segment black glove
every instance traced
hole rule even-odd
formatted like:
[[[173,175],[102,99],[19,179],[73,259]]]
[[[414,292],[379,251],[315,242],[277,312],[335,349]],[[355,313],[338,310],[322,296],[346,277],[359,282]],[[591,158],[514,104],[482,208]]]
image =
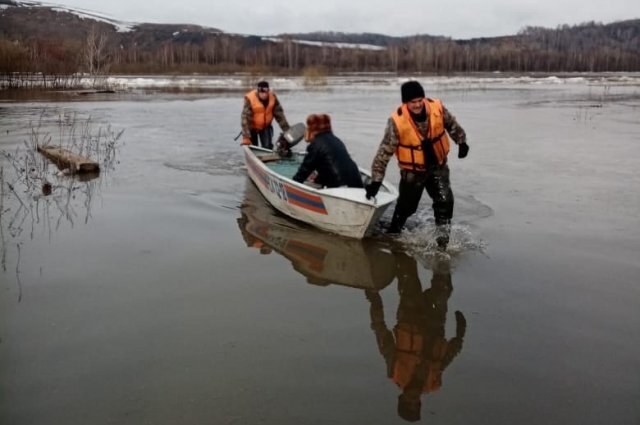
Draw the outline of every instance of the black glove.
[[[464,158],[468,155],[469,149],[469,147],[467,143],[466,142],[458,145],[458,158]]]
[[[366,194],[366,199],[370,199],[373,197],[375,197],[379,190],[382,182],[377,182],[373,181],[371,182],[365,186]]]

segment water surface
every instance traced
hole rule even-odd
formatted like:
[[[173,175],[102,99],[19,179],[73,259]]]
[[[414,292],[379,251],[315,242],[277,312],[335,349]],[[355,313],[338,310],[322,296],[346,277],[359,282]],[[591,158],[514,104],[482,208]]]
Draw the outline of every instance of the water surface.
[[[640,166],[640,81],[636,75],[565,78],[422,78],[429,96],[441,98],[468,133],[471,154],[464,161],[450,155],[451,178],[456,201],[452,241],[446,257],[434,254],[433,220],[427,195],[400,238],[387,238],[380,228],[372,238],[357,242],[314,230],[274,213],[247,178],[238,141],[242,91],[167,93],[138,90],[109,95],[11,100],[0,103],[0,149],[15,153],[37,125],[54,140],[69,138],[69,122],[90,118],[94,126],[124,130],[117,149],[117,161],[97,178],[79,182],[60,175],[53,196],[9,191],[11,165],[3,158],[2,257],[0,308],[0,423],[13,424],[301,424],[405,423],[397,408],[402,391],[388,376],[398,358],[396,325],[419,322],[434,348],[447,345],[450,355],[441,374],[421,372],[431,385],[415,384],[421,422],[433,424],[626,424],[639,423],[640,305]],[[368,169],[389,115],[398,104],[400,77],[364,77],[333,79],[325,88],[306,88],[296,79],[272,79],[291,123],[303,121],[309,113],[327,113],[358,164]],[[398,168],[391,162],[386,177],[397,184]],[[460,314],[466,319],[466,333],[460,330]]]

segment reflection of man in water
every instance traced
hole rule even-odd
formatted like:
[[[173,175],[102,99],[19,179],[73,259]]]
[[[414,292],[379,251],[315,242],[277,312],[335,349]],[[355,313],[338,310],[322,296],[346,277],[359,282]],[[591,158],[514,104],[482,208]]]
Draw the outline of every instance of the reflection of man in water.
[[[366,291],[367,298],[371,303],[371,326],[375,333],[378,347],[386,362],[388,376],[403,390],[398,400],[398,415],[409,422],[420,420],[421,394],[433,392],[439,389],[442,383],[442,373],[461,350],[466,327],[466,320],[461,312],[456,311],[456,335],[448,341],[445,337],[445,326],[448,300],[452,291],[451,275],[448,260],[440,260],[434,265],[431,287],[423,291],[419,278],[415,259],[404,254],[396,254],[398,287],[400,298],[397,313],[397,323],[392,332],[385,325],[382,299],[377,291]]]

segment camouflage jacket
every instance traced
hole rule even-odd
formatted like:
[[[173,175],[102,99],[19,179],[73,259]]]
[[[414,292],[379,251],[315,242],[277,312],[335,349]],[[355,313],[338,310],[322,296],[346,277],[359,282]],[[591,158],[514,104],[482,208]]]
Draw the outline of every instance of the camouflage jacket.
[[[398,131],[392,118],[390,117],[387,122],[385,133],[372,163],[371,169],[373,181],[381,181],[384,179],[386,168],[390,159],[394,154],[398,146]],[[458,123],[455,117],[443,106],[444,118],[444,125],[447,132],[456,144],[466,143],[466,133]],[[429,125],[428,119],[423,122],[416,122],[416,126],[425,139]]]
[[[245,138],[250,138],[252,118],[253,113],[250,102],[245,96],[244,100],[244,104],[241,116],[241,122],[242,136]],[[278,99],[274,93],[275,100],[275,104],[273,114],[275,120],[276,120],[283,132],[289,130],[289,125],[286,118],[284,111]]]

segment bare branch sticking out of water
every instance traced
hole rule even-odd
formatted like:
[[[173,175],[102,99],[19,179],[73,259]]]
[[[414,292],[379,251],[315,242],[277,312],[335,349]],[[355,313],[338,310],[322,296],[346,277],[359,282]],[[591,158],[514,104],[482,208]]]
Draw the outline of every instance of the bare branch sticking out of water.
[[[57,117],[58,140],[54,142],[50,134],[42,129],[45,114],[43,110],[37,124],[31,124],[30,141],[23,141],[22,148],[18,146],[14,153],[0,151],[5,158],[7,163],[11,165],[15,175],[7,182],[21,191],[33,196],[42,191],[44,195],[48,195],[50,190],[54,192],[56,187],[51,182],[65,173],[64,168],[55,170],[50,161],[37,152],[39,147],[55,146],[65,150],[78,152],[83,156],[99,163],[101,169],[108,171],[113,168],[119,141],[124,130],[117,132],[112,129],[110,125],[103,127],[97,127],[89,116],[84,122],[79,120],[75,114],[62,114]]]
[[[27,207],[24,203],[20,197],[17,193],[13,185],[7,183],[7,186],[12,193],[14,194],[16,199],[18,200],[22,207],[27,208]]]
[[[22,284],[20,278],[20,260],[21,252],[20,243],[17,244],[17,252],[16,273],[16,278],[18,289],[18,302],[21,302],[22,298]]]
[[[4,167],[0,167],[0,240],[2,251],[2,258],[1,260],[3,272],[6,272],[6,244],[4,232],[4,171]]]
[[[27,238],[35,238],[37,227],[43,227],[51,237],[52,231],[60,229],[63,223],[68,223],[72,229],[76,220],[81,216],[86,224],[91,216],[90,210],[96,193],[104,182],[104,177],[115,168],[119,141],[124,131],[116,131],[109,125],[99,127],[89,118],[83,121],[79,120],[75,114],[59,115],[53,124],[57,126],[57,134],[58,140],[54,141],[50,133],[45,130],[45,111],[43,111],[37,123],[32,123],[29,138],[17,146],[14,152],[0,151],[0,157],[3,166],[0,170],[0,217],[3,271],[7,270],[7,247],[7,238],[16,240],[19,245]],[[60,169],[37,151],[38,147],[44,145],[52,145],[67,149],[77,150],[93,160],[99,162],[101,172],[74,176]]]

